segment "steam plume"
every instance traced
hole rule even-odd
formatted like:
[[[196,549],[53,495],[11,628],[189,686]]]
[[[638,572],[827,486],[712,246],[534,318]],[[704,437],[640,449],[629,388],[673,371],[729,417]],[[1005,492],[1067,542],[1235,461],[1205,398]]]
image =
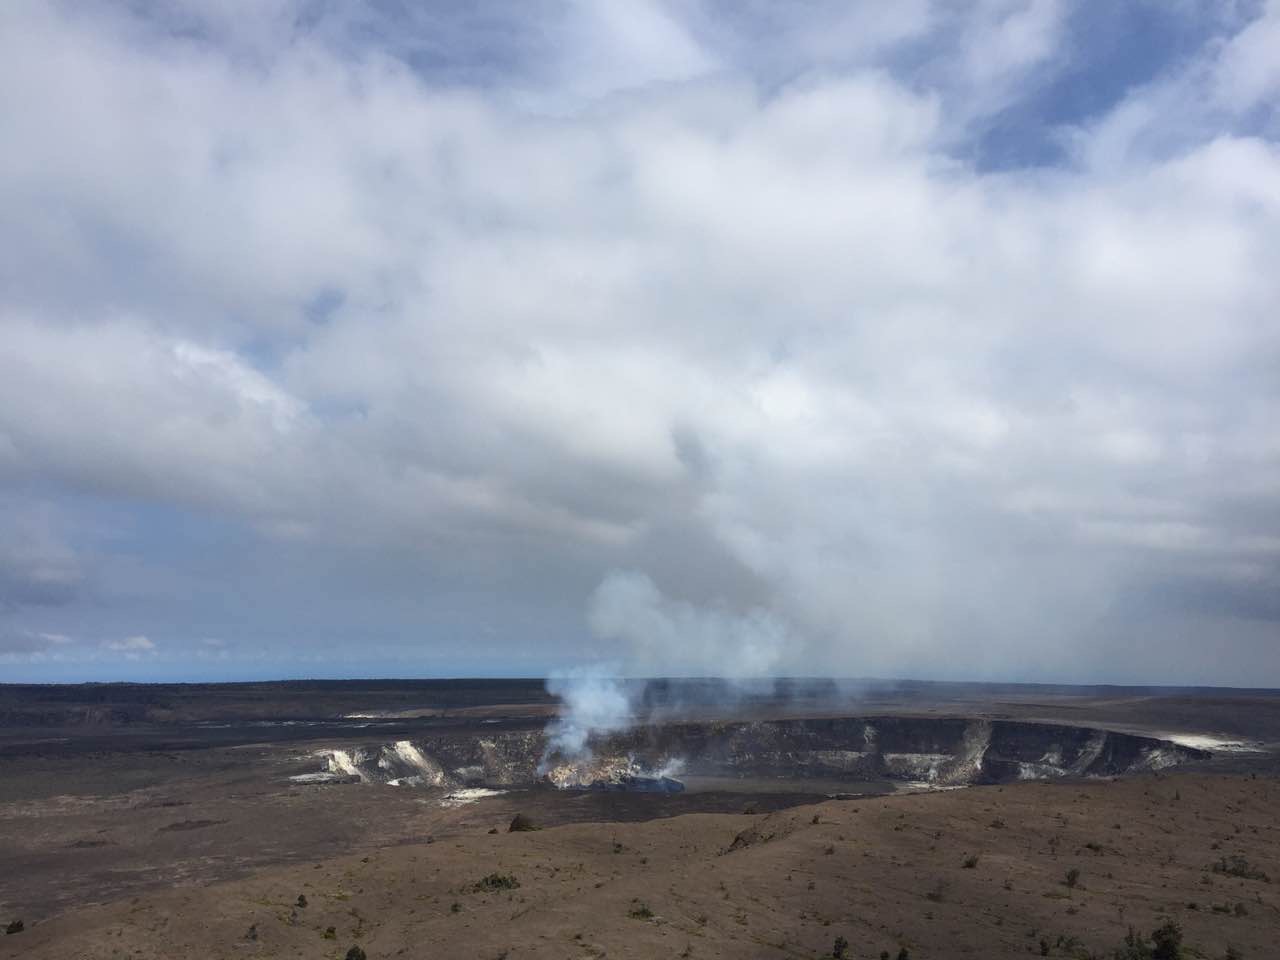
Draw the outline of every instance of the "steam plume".
[[[703,608],[665,597],[646,574],[636,571],[612,571],[605,577],[592,596],[588,611],[588,623],[594,635],[603,640],[614,641],[624,654],[628,671],[651,676],[712,676],[739,679],[769,677],[781,661],[789,636],[786,625],[772,613],[758,607],[740,615],[727,610]]]
[[[595,637],[610,642],[622,659],[612,671],[597,665],[554,675],[547,682],[548,691],[562,699],[562,715],[549,725],[547,757],[589,758],[589,739],[594,735],[626,729],[636,718],[635,688],[627,687],[618,676],[694,676],[727,678],[735,682],[725,688],[727,694],[770,675],[782,658],[789,636],[785,623],[761,608],[740,615],[724,609],[706,609],[665,597],[647,574],[636,571],[611,571],[594,591],[588,607],[588,623]]]
[[[547,727],[548,745],[543,760],[544,768],[548,758],[557,754],[567,757],[586,757],[590,755],[588,740],[591,735],[624,729],[632,723],[633,704],[624,684],[601,665],[576,669],[551,676],[547,681],[547,690],[562,700],[562,714]]]

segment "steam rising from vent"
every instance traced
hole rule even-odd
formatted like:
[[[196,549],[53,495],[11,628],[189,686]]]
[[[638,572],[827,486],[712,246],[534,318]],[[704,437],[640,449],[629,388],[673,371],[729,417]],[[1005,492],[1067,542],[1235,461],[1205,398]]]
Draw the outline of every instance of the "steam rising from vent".
[[[546,774],[552,757],[582,764],[592,758],[589,742],[593,736],[623,730],[635,723],[637,689],[616,678],[620,675],[721,677],[734,681],[722,689],[726,702],[737,697],[739,687],[770,675],[780,662],[789,637],[787,628],[777,617],[759,608],[740,615],[724,609],[706,609],[666,598],[648,576],[639,571],[612,571],[604,578],[590,599],[587,616],[593,635],[616,646],[610,651],[621,660],[613,670],[597,665],[557,674],[547,680],[547,690],[562,701],[561,715],[547,727],[548,745],[539,770]]]
[[[606,733],[624,729],[631,724],[634,711],[631,699],[623,684],[600,666],[575,670],[548,678],[547,690],[562,700],[562,714],[547,727],[548,743],[542,766],[546,767],[547,759],[555,754],[574,758],[589,757],[588,739],[593,734]]]

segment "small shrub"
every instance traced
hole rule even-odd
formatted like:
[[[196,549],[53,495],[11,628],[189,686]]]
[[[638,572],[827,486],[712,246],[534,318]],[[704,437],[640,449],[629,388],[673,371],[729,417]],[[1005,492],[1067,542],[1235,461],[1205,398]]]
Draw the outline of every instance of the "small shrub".
[[[1001,829],[1005,828],[1006,824],[1004,820],[1000,818],[995,818],[990,822],[990,827],[994,829]]]
[[[1150,952],[1144,940],[1135,931],[1131,925],[1121,948],[1114,952],[1115,960],[1149,960]]]
[[[1042,937],[1039,941],[1039,952],[1040,956],[1050,956],[1050,945],[1047,939]]]
[[[473,886],[477,892],[495,892],[501,890],[510,890],[520,887],[520,882],[512,875],[499,874],[495,872],[484,877]]]
[[[979,861],[979,857],[976,855],[971,855],[963,861],[962,867],[966,869],[975,869]]]
[[[450,912],[454,914],[460,913],[462,909],[462,905],[458,902],[453,902],[450,907]]]
[[[24,931],[25,928],[24,921],[19,918],[8,923],[5,928],[5,934],[8,935],[16,934]]]
[[[327,927],[322,935],[325,940],[336,940],[336,929],[332,926]]]
[[[1263,871],[1254,867],[1243,855],[1233,855],[1229,857],[1224,856],[1212,865],[1212,872],[1245,879],[1258,880],[1269,883],[1271,878]]]
[[[1151,954],[1152,960],[1181,960],[1182,931],[1180,925],[1173,921],[1169,921],[1152,932],[1153,948]]]
[[[910,953],[908,949],[904,946],[900,948],[900,949],[897,955],[897,960],[910,960]]]
[[[1237,902],[1234,907],[1234,916],[1241,917],[1248,915],[1248,911],[1246,907],[1243,903]]]
[[[345,960],[366,960],[366,954],[360,946],[356,945],[352,945],[345,955]]]
[[[629,916],[634,919],[647,920],[651,919],[656,915],[646,903],[641,902],[637,902],[629,912]]]
[[[306,908],[308,905],[308,901],[305,894],[300,894],[297,898],[296,902],[296,906],[300,908]]]
[[[1080,875],[1080,869],[1073,867],[1066,872],[1065,879],[1065,883],[1068,888],[1075,888],[1078,883]]]
[[[522,813],[517,813],[513,818],[509,826],[508,832],[531,832],[540,829],[531,818]]]
[[[1112,953],[1116,960],[1183,960],[1184,955],[1182,948],[1182,931],[1180,925],[1173,921],[1169,921],[1151,933],[1149,946],[1147,939],[1137,934],[1131,926],[1121,948]]]
[[[849,945],[847,939],[842,936],[838,936],[833,943],[832,956],[836,960],[841,960],[844,958]]]

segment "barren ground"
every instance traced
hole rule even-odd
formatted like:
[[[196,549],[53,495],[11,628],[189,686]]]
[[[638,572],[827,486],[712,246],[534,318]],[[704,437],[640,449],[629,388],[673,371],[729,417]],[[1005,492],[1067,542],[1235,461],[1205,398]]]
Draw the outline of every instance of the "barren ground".
[[[357,944],[373,959],[384,957],[822,957],[843,937],[850,957],[872,958],[906,949],[911,958],[1111,955],[1131,925],[1144,934],[1171,919],[1182,925],[1189,956],[1222,957],[1230,944],[1248,958],[1280,957],[1280,785],[1273,751],[1128,779],[1019,784],[838,800],[823,799],[829,784],[772,782],[711,785],[679,795],[579,793],[527,788],[451,809],[440,805],[441,791],[354,784],[297,784],[287,776],[311,768],[310,750],[334,742],[334,729],[286,727],[196,729],[197,709],[179,725],[146,721],[11,727],[0,731],[0,924],[22,918],[25,930],[0,937],[0,958],[342,958]],[[1278,698],[1272,695],[1230,696],[979,696],[966,689],[963,698],[873,704],[878,711],[1025,717],[1103,723],[1118,729],[1231,735],[1274,749]],[[501,707],[457,702],[476,724],[539,725],[547,704],[508,696]],[[526,834],[505,831],[517,811],[543,828]],[[492,873],[516,878],[511,889],[476,889]]]
[[[167,889],[68,912],[1,942],[0,954],[23,958],[342,957],[357,943],[369,956],[576,957],[814,957],[829,954],[837,936],[849,940],[849,957],[874,957],[906,947],[914,958],[1039,956],[1043,939],[1052,956],[1088,955],[1118,946],[1130,924],[1145,932],[1172,917],[1182,924],[1188,944],[1216,958],[1232,943],[1247,957],[1274,957],[1280,912],[1276,883],[1212,872],[1220,857],[1239,855],[1271,878],[1280,878],[1280,784],[1271,779],[1189,774],[1089,784],[1029,784],[804,805],[765,815],[694,814],[639,823],[583,823],[513,834],[504,831],[513,804],[505,796],[465,808],[446,820],[422,818],[434,833],[411,843],[256,871],[240,880]],[[516,878],[518,888],[484,893],[475,886],[492,873]],[[1081,871],[1074,890],[1065,881],[1072,867]]]

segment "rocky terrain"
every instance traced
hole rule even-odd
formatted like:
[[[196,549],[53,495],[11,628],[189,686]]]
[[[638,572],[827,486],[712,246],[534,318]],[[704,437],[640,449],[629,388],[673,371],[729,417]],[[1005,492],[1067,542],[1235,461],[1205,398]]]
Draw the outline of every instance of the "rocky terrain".
[[[212,691],[75,688],[0,693],[13,722],[0,728],[0,917],[0,956],[55,958],[308,957],[342,959],[356,945],[368,956],[732,957],[890,957],[1113,956],[1132,927],[1138,939],[1179,924],[1187,957],[1272,956],[1280,877],[1277,694],[1068,690],[960,688],[861,693],[854,699],[784,694],[724,705],[660,687],[650,699],[656,719],[589,741],[590,756],[556,756],[543,729],[556,705],[523,682],[502,683],[487,694],[473,685],[439,695],[439,686],[324,685],[312,702],[287,685],[274,703],[271,684]],[[665,775],[684,790],[634,790]],[[517,814],[538,830],[508,832]]]
[[[693,814],[639,823],[582,823],[509,833],[514,804],[504,795],[423,823],[416,841],[309,859],[215,884],[185,884],[70,910],[0,940],[0,956],[62,960],[279,957],[343,958],[356,946],[368,957],[798,957],[915,958],[1110,957],[1132,930],[1150,946],[1150,932],[1176,925],[1187,957],[1271,957],[1280,923],[1280,786],[1274,779],[1177,773],[1113,781],[1034,783],[817,803],[769,813]],[[357,791],[368,797],[408,794],[393,791]]]

